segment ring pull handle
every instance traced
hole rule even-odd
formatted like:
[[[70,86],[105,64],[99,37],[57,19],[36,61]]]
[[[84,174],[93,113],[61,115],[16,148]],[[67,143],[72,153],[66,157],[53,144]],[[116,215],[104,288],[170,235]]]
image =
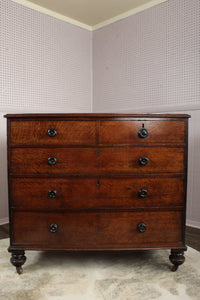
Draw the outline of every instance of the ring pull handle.
[[[55,165],[57,161],[56,157],[49,157],[48,160],[48,164],[52,166],[53,165]]]
[[[54,199],[56,198],[57,191],[55,190],[50,190],[48,193],[49,198]]]
[[[139,193],[139,197],[142,198],[143,198],[147,197],[148,191],[146,189],[142,188],[143,189],[140,189]]]
[[[51,224],[49,227],[49,231],[52,233],[56,233],[58,229],[58,225],[56,224]]]
[[[49,128],[51,129],[48,129],[48,133],[49,137],[53,137],[57,135],[57,131],[53,128]]]
[[[140,165],[144,166],[148,164],[148,160],[149,161],[147,157],[143,156],[144,157],[140,157],[139,160]]]
[[[145,138],[148,137],[149,133],[147,129],[145,128],[141,128],[138,132],[138,136],[141,138]]]
[[[137,225],[137,229],[140,233],[144,233],[147,229],[146,225],[144,223],[140,223]]]

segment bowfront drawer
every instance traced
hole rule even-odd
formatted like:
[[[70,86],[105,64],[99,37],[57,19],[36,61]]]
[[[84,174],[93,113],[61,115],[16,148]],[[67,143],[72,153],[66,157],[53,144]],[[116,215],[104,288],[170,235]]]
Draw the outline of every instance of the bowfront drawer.
[[[51,145],[60,144],[64,145],[75,144],[96,144],[96,121],[56,121],[52,120],[48,121],[33,121],[11,120],[11,134],[10,141],[11,145]]]
[[[166,246],[182,246],[182,233],[183,211],[170,211],[160,212],[156,212],[115,212],[93,213],[55,213],[17,212],[13,213],[13,245],[22,245],[29,246],[33,249],[39,247],[53,249],[103,249],[138,248]]]
[[[154,120],[152,121],[145,120],[143,121],[100,121],[100,143],[105,144],[122,144],[145,143],[185,143],[185,121],[169,121],[165,120],[159,121]]]
[[[184,172],[184,148],[173,148],[139,147],[135,148],[102,148],[98,149],[92,148],[65,148],[61,149],[29,148],[12,148],[10,157],[11,165],[10,170],[11,174],[75,174],[123,174],[138,173],[142,174],[146,173],[171,172],[181,173]]]
[[[26,209],[42,209],[49,210],[101,208],[128,208],[151,207],[184,206],[184,178],[119,178],[71,178],[67,179],[41,178],[37,179],[31,178],[13,178],[11,188],[11,194],[12,207]]]

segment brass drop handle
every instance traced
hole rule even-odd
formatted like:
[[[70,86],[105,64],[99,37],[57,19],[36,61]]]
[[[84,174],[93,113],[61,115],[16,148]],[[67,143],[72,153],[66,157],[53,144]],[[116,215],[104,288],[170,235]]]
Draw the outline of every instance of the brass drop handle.
[[[57,161],[56,157],[49,157],[48,160],[48,164],[52,166],[53,165],[55,165]]]
[[[144,157],[140,157],[139,160],[140,165],[144,166],[148,164],[148,160],[149,161],[147,157],[143,156]]]
[[[56,233],[58,229],[58,225],[56,224],[51,224],[49,227],[49,231],[52,233]]]
[[[56,136],[57,132],[54,128],[50,128],[48,131],[49,138],[50,137],[52,137]]]
[[[138,131],[138,135],[140,138],[144,138],[148,137],[149,133],[147,129],[143,128],[142,128]]]
[[[48,193],[49,198],[54,199],[56,198],[57,191],[55,190],[50,190]]]
[[[144,223],[140,223],[137,225],[137,229],[140,233],[144,233],[147,229],[146,225]]]
[[[139,197],[142,198],[143,198],[147,197],[148,191],[146,189],[142,188],[143,189],[140,189],[139,193]]]

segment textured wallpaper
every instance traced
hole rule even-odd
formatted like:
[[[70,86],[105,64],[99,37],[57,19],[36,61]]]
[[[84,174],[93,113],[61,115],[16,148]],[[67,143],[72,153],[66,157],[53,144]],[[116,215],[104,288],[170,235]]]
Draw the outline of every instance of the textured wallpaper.
[[[0,0],[0,111],[13,112],[21,111],[38,112],[43,111],[47,112],[51,111],[62,112],[91,112],[91,77],[92,73],[91,56],[91,32],[38,12],[8,0]]]
[[[94,111],[97,112],[136,111],[144,107],[144,111],[157,110],[157,106],[162,107],[166,106],[169,107],[186,105],[187,106],[199,104],[200,109],[200,0],[169,0],[166,2],[137,14],[95,31],[93,37],[93,64],[94,78],[93,93]]]

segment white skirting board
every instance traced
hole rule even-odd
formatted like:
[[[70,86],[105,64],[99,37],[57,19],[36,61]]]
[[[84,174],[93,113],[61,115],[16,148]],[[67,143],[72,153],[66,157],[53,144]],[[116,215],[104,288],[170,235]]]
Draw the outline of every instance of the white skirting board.
[[[200,222],[196,222],[191,220],[189,220],[186,222],[186,226],[192,227],[195,228],[200,229]]]
[[[0,219],[0,225],[3,225],[9,223],[9,218],[4,218]]]

